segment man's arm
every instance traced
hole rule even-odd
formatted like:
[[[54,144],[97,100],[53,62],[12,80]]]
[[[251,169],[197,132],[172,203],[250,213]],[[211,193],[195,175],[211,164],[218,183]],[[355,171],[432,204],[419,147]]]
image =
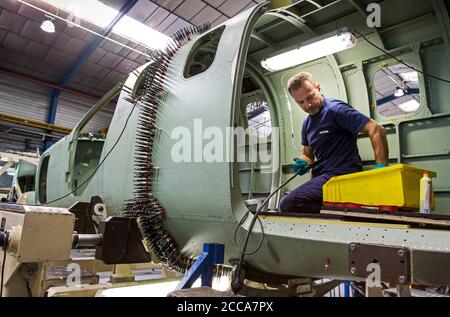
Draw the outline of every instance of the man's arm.
[[[313,149],[307,146],[304,146],[303,149],[303,151],[301,155],[301,159],[306,161],[310,167],[312,167],[314,163],[315,159],[313,152]]]
[[[376,164],[383,164],[388,165],[389,157],[389,153],[387,137],[385,128],[377,123],[377,122],[371,119],[364,127],[361,132],[368,134],[371,140],[372,146],[374,151],[375,159]]]

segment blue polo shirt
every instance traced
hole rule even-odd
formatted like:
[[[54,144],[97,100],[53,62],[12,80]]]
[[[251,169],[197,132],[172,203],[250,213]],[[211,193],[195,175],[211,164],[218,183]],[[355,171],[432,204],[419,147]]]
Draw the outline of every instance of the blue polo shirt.
[[[362,171],[362,161],[359,154],[357,146],[357,136],[370,119],[343,101],[325,98],[324,106],[320,112],[313,116],[308,116],[305,120],[302,127],[302,144],[313,149],[316,160],[312,170],[313,178],[325,174],[332,176],[348,174]]]

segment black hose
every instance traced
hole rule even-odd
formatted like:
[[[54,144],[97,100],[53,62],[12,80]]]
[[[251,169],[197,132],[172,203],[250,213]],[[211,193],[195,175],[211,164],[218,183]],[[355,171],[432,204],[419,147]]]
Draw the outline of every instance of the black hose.
[[[275,190],[257,209],[251,222],[248,229],[243,248],[240,252],[240,258],[235,271],[235,274],[231,283],[231,287],[234,293],[236,294],[243,289],[243,283],[240,277],[245,255],[251,255],[255,254],[259,249],[262,245],[264,239],[264,235],[258,248],[251,254],[247,254],[246,251],[251,233],[252,233],[256,220],[259,220],[263,229],[262,223],[258,216],[265,206],[276,193],[277,193],[292,181],[299,175],[302,170],[300,170],[292,177],[282,185]],[[239,227],[240,227],[248,216],[249,211],[246,216],[243,217],[244,221],[241,220]]]
[[[33,297],[32,292],[29,281],[30,280],[26,280],[26,288],[28,297],[32,298]]]
[[[5,266],[7,251],[8,244],[8,240],[9,236],[7,232],[2,232],[3,236],[3,245],[2,247],[4,252],[2,266],[1,273],[1,277],[0,294],[0,298],[3,297],[3,292],[4,276]]]

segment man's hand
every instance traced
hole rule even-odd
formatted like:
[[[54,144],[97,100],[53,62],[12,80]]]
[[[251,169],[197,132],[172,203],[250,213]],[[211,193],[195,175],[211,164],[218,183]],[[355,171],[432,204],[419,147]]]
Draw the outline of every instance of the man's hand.
[[[302,176],[309,172],[309,171],[311,168],[306,161],[301,159],[295,158],[294,160],[293,169],[295,173],[298,173],[298,175]]]

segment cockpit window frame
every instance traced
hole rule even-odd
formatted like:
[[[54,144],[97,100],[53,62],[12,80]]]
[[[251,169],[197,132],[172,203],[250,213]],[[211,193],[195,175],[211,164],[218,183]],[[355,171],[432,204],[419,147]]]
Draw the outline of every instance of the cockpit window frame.
[[[47,193],[48,185],[47,187],[48,181],[48,169],[50,162],[50,158],[51,158],[50,154],[45,154],[41,157],[36,180],[37,184],[36,188],[37,192],[37,196],[40,204],[46,204],[48,201],[48,191]]]
[[[214,63],[217,59],[217,53],[219,49],[226,27],[225,25],[220,27],[212,30],[202,36],[196,40],[191,49],[185,64],[183,68],[183,78],[187,80],[194,78],[203,74],[210,70]],[[207,68],[198,73],[194,74],[195,75],[190,75],[191,68],[195,58],[199,52],[202,47],[218,36],[218,43],[215,49],[213,58],[211,62],[207,67]]]
[[[426,88],[425,79],[423,73],[418,73],[420,97],[420,105],[416,111],[389,117],[381,114],[377,108],[377,99],[375,83],[374,82],[375,74],[383,68],[390,67],[399,63],[398,61],[392,58],[388,58],[384,59],[379,59],[375,61],[365,63],[364,71],[368,82],[369,95],[371,108],[371,117],[381,124],[384,124],[400,122],[411,119],[416,119],[429,117],[431,114],[431,110],[428,105],[428,92]],[[422,69],[422,65],[419,54],[412,50],[397,57],[405,63],[414,67],[417,69]]]

